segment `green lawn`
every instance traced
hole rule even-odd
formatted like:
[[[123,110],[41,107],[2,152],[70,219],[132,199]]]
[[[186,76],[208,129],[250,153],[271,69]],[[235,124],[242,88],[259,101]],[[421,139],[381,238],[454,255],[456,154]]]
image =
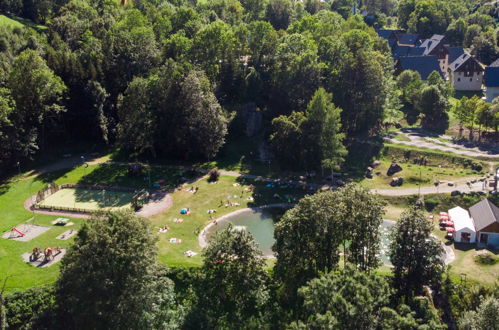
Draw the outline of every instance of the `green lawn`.
[[[386,189],[393,188],[389,184],[391,181],[392,177],[404,177],[404,182],[402,187],[416,187],[420,184],[423,186],[428,186],[433,184],[435,180],[446,181],[453,181],[460,178],[475,177],[479,177],[484,174],[470,169],[460,168],[456,166],[450,168],[431,166],[422,166],[414,164],[411,162],[400,162],[400,158],[398,164],[404,169],[392,176],[387,176],[387,171],[392,162],[393,161],[385,158],[381,160],[381,165],[376,168],[373,172],[374,174],[372,179],[364,179],[360,181],[361,185],[371,189]],[[399,187],[396,187],[392,189],[396,189]]]
[[[0,26],[21,27],[20,28],[25,27],[23,26],[25,25],[20,22],[12,19],[4,15],[0,15]]]
[[[23,18],[19,17],[9,17],[0,14],[0,26],[18,27],[21,28],[26,26],[32,28],[38,32],[42,32],[47,29],[47,27],[43,25],[36,24],[28,19]]]
[[[11,241],[6,239],[0,238],[0,280],[10,275],[11,277],[8,282],[7,290],[25,289],[30,287],[53,282],[57,276],[59,268],[59,263],[47,268],[36,268],[23,262],[20,256],[24,253],[29,252],[35,247],[44,248],[52,246],[57,246],[66,247],[70,245],[73,239],[62,241],[54,238],[68,229],[78,229],[82,223],[82,219],[72,219],[74,225],[66,228],[52,225],[51,221],[58,217],[47,215],[35,214],[37,224],[51,226],[50,230],[28,242]],[[21,224],[33,216],[32,213],[24,209],[23,203],[30,195],[43,187],[44,183],[34,178],[17,181],[11,181],[0,186],[0,230],[1,234],[8,231],[13,227]]]
[[[222,176],[217,184],[209,184],[206,179],[202,179],[192,184],[186,185],[180,190],[176,190],[173,194],[173,207],[164,213],[155,216],[150,219],[155,227],[169,226],[170,230],[166,233],[159,233],[159,260],[170,266],[197,266],[201,264],[203,258],[199,255],[189,258],[182,253],[188,249],[199,253],[201,250],[198,244],[198,234],[211,220],[207,211],[212,208],[218,212],[212,217],[216,218],[243,208],[274,203],[283,203],[282,199],[273,197],[274,193],[280,196],[290,195],[295,198],[299,198],[304,194],[303,190],[288,188],[268,188],[264,183],[247,180],[241,183],[236,177]],[[248,201],[249,192],[242,193],[243,189],[250,184],[255,184],[254,201]],[[240,203],[240,206],[224,207],[228,195],[239,197],[229,201]],[[191,215],[181,215],[179,211],[183,207],[191,209]],[[182,244],[174,244],[169,242],[169,238],[181,238]],[[192,186],[198,187],[199,191],[195,194],[185,190]],[[173,218],[182,218],[184,223],[173,223]]]
[[[198,193],[194,194],[184,191],[176,191],[173,195],[174,203],[171,209],[150,219],[154,226],[167,225],[171,227],[171,232],[159,234],[159,260],[171,266],[183,266],[200,265],[202,259],[199,255],[191,259],[184,256],[183,251],[188,250],[199,251],[195,231],[201,229],[209,220],[206,212],[209,208],[218,210],[216,217],[244,207],[284,202],[280,199],[272,196],[277,193],[281,196],[288,195],[298,198],[304,195],[304,190],[294,188],[266,187],[265,183],[252,181],[238,182],[239,178],[222,176],[218,184],[210,184],[203,178],[192,173],[184,173],[190,180],[186,185],[199,187]],[[126,175],[127,167],[115,165],[93,165],[86,168],[82,166],[36,176],[31,173],[20,178],[16,177],[0,185],[0,230],[1,234],[31,218],[34,214],[24,209],[23,202],[50,182],[61,183],[89,183],[143,188],[147,186],[149,181],[149,173],[145,172],[142,176],[131,177]],[[59,269],[59,263],[47,268],[36,268],[23,262],[21,258],[22,253],[30,252],[34,247],[44,248],[52,246],[68,247],[74,238],[65,241],[55,240],[57,236],[69,229],[77,229],[84,223],[84,219],[70,219],[75,224],[70,227],[53,226],[51,222],[58,216],[35,214],[36,222],[41,225],[50,226],[50,230],[28,242],[11,241],[0,237],[0,280],[10,275],[7,291],[28,288],[56,281]],[[154,184],[162,180],[165,189],[172,187],[178,180],[182,171],[178,170],[152,168],[150,181]],[[228,194],[240,196],[244,185],[251,183],[255,184],[254,201],[248,201],[249,193],[245,193],[243,198],[236,199],[240,207],[218,208],[221,200]],[[171,219],[180,217],[179,210],[183,207],[188,207],[193,211],[189,216],[183,216],[184,223],[180,224],[173,223]],[[172,244],[167,241],[171,236],[183,239],[183,244]]]

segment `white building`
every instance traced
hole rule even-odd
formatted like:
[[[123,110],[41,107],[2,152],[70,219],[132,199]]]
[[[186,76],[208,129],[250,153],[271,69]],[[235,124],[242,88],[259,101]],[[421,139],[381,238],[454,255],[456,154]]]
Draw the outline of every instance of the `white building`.
[[[460,207],[456,207],[448,211],[450,219],[454,222],[454,226],[455,230],[453,234],[455,242],[462,243],[476,243],[476,233],[474,223],[472,219],[469,215],[468,211]]]
[[[449,65],[450,76],[450,80],[453,88],[458,91],[481,91],[484,73],[484,69],[481,65],[474,57],[467,53],[462,53],[454,62]]]

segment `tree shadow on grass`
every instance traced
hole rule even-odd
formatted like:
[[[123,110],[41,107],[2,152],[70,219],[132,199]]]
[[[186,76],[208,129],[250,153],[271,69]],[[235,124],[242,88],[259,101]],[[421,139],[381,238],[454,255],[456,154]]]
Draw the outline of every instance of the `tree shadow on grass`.
[[[262,181],[240,177],[236,180],[242,185],[248,185],[252,184],[254,188],[253,193],[249,192],[245,192],[243,195],[245,199],[251,196],[254,199],[248,203],[248,207],[257,207],[272,204],[285,204],[291,206],[296,203],[307,194],[312,194],[316,192],[317,188],[310,189],[310,186],[306,184],[300,184],[294,181],[278,180],[280,181]]]
[[[349,178],[355,181],[362,180],[366,172],[367,167],[377,158],[381,157],[380,153],[383,147],[382,139],[375,139],[373,140],[366,141],[356,140],[351,142],[348,148],[350,151],[345,160],[343,167],[348,174]]]
[[[128,204],[131,203],[134,192],[122,192],[107,190],[80,189],[79,189],[75,189],[75,201],[78,203],[94,203],[100,208],[116,208],[123,207]]]
[[[40,181],[47,184],[50,183],[54,182],[58,179],[63,177],[68,173],[72,171],[77,167],[75,166],[67,168],[66,168],[51,172],[48,172],[42,173],[35,177],[34,181]]]
[[[180,169],[157,167],[148,167],[142,168],[138,173],[134,174],[129,173],[128,166],[124,165],[110,164],[101,164],[80,179],[77,184],[102,185],[112,187],[124,187],[133,188],[138,190],[142,189],[167,191],[177,186],[182,183],[194,182],[200,178],[202,174],[192,171],[184,171]]]
[[[0,182],[0,195],[2,195],[6,193],[10,188],[10,182],[6,181],[4,182]]]

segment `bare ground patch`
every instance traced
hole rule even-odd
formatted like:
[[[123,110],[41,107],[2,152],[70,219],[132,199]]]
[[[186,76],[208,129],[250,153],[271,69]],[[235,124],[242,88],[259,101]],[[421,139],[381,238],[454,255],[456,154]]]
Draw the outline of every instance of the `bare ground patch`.
[[[32,253],[24,253],[22,256],[23,260],[33,266],[42,268],[49,267],[56,263],[60,261],[66,253],[66,249],[60,249],[60,252],[54,255],[53,258],[49,259],[50,260],[45,260],[45,257],[43,253],[39,255],[40,256],[36,259],[32,258]]]
[[[29,225],[23,224],[14,227],[9,231],[5,232],[2,236],[3,238],[13,240],[25,242],[29,241],[38,236],[44,233],[50,229],[50,227],[34,225],[28,224]]]

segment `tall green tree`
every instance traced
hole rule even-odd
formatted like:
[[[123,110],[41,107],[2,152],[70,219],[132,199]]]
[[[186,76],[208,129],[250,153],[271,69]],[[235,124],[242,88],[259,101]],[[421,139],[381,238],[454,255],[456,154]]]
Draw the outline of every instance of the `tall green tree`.
[[[309,281],[306,285],[299,289],[299,294],[303,299],[302,320],[291,325],[293,329],[367,329],[375,329],[379,327],[386,312],[384,309],[390,304],[391,288],[386,280],[376,275],[363,272],[350,267],[338,272],[331,272]]]
[[[285,169],[298,169],[302,167],[303,161],[302,144],[303,134],[301,128],[302,123],[307,119],[304,114],[300,112],[294,112],[289,116],[282,115],[272,120],[272,126],[273,132],[270,136],[270,140],[271,146],[278,161],[280,166]]]
[[[62,262],[61,273],[56,285],[56,295],[61,317],[65,328],[72,329],[88,328],[97,329],[114,329],[133,328],[138,329],[179,328],[180,312],[175,300],[173,284],[165,275],[166,271],[157,261],[157,237],[148,223],[143,219],[127,211],[121,211],[96,215],[85,223],[77,235],[74,245],[70,248]]]
[[[350,184],[339,190],[339,202],[337,205],[342,215],[342,226],[344,250],[344,259],[357,267],[358,269],[368,271],[377,268],[380,264],[380,260],[378,256],[380,248],[380,227],[383,221],[383,218],[385,202],[377,196],[371,193],[367,189],[354,185]],[[347,249],[346,242],[349,242]]]
[[[341,131],[341,119],[340,115],[342,110],[336,107],[332,101],[332,95],[326,92],[323,88],[319,88],[313,96],[307,107],[306,114],[306,119],[302,124],[302,132],[303,136],[302,149],[304,153],[304,160],[308,169],[316,169],[320,167],[330,169],[332,172],[341,165],[347,153],[347,151],[343,144],[344,135]]]
[[[448,99],[443,94],[441,90],[438,86],[431,85],[423,88],[421,92],[421,96],[418,105],[419,110],[422,116],[421,123],[424,128],[437,131],[444,131],[448,126],[448,122],[449,118],[447,113],[450,107]]]
[[[379,251],[379,227],[382,221],[383,203],[379,198],[370,194],[367,190],[349,185],[336,191],[329,191],[305,197],[292,209],[286,212],[276,226],[274,235],[276,239],[273,249],[276,253],[277,260],[275,268],[275,276],[283,285],[283,299],[293,302],[296,297],[296,290],[308,281],[323,272],[332,271],[337,267],[342,244],[347,260],[355,264],[359,269],[368,270],[379,266],[379,260],[376,255]],[[344,243],[348,241],[352,243],[348,249]]]
[[[412,208],[403,213],[393,228],[389,250],[389,254],[390,260],[393,265],[393,283],[400,296],[404,296],[409,298],[420,294],[424,285],[431,285],[439,282],[444,268],[443,253],[443,249],[439,241],[431,236],[431,232],[433,228],[432,222],[427,220],[424,214],[420,209]]]
[[[218,152],[225,142],[229,117],[222,108],[211,90],[210,83],[202,71],[191,71],[180,84],[180,88],[176,105],[178,110],[177,114],[171,114],[177,117],[172,123],[176,126],[174,139],[176,151],[184,154],[185,158],[189,158],[190,155],[203,157],[209,159],[213,158]]]
[[[66,87],[60,77],[56,76],[36,50],[25,50],[16,58],[8,77],[7,86],[9,88],[11,97],[15,104],[15,109],[10,116],[10,120],[15,129],[15,145],[20,157],[30,157],[35,153],[39,146],[44,147],[44,140],[46,136],[44,129],[48,116],[56,116],[65,110],[63,103],[63,98],[66,91]]]
[[[475,311],[467,311],[460,317],[459,322],[459,328],[465,330],[477,330],[481,329],[494,330],[499,330],[499,299],[491,296],[484,299]]]
[[[202,269],[203,275],[199,296],[199,305],[207,319],[209,328],[244,328],[251,324],[257,325],[259,319],[265,314],[266,306],[270,299],[269,291],[266,284],[268,276],[265,270],[265,260],[262,254],[250,233],[245,230],[238,230],[229,225],[225,230],[217,233],[203,253],[204,260]]]

